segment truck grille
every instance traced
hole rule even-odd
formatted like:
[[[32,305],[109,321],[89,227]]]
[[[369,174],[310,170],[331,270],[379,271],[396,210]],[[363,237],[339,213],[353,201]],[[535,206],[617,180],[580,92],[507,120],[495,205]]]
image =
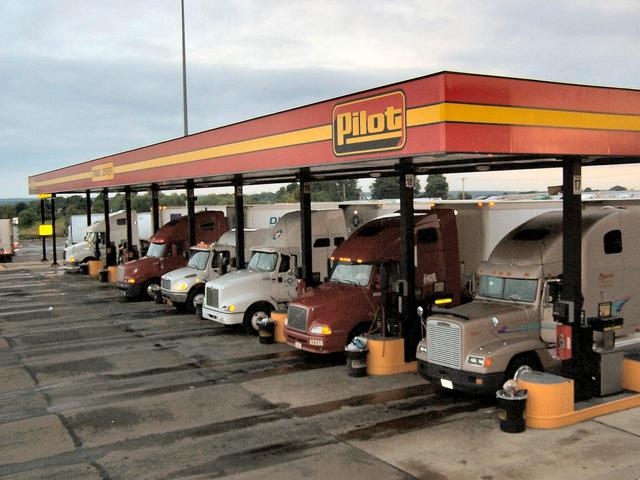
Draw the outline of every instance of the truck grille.
[[[161,278],[161,288],[170,291],[171,289],[171,280],[169,279]]]
[[[307,328],[307,314],[308,312],[306,308],[293,305],[289,305],[288,310],[288,317],[287,326],[290,328],[306,332]]]
[[[427,320],[427,348],[428,362],[458,369],[461,369],[461,329],[459,325],[441,320]]]
[[[207,287],[206,292],[206,305],[214,308],[218,308],[219,302],[219,293],[218,289],[211,287]]]

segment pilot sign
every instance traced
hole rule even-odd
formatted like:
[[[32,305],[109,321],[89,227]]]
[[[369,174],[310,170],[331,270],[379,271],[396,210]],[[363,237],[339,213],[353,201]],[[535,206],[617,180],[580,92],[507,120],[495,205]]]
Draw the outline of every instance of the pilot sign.
[[[335,155],[340,156],[382,151],[400,149],[404,147],[406,139],[406,116],[405,95],[401,90],[338,104],[333,108],[332,125],[333,148]]]

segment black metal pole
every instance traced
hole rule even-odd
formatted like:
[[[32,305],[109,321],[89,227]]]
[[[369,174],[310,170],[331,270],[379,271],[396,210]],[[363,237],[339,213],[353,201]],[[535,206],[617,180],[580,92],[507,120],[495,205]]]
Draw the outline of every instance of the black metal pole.
[[[51,201],[51,205],[52,237],[52,241],[53,259],[52,266],[58,266],[57,260],[57,256],[56,233],[56,223],[55,200],[55,194],[52,194]]]
[[[235,175],[234,182],[234,193],[236,224],[235,226],[236,230],[236,264],[238,269],[245,268],[245,247],[244,228],[245,230],[244,213],[243,182],[242,175]]]
[[[152,184],[151,188],[152,206],[152,230],[154,234],[157,232],[160,227],[159,210],[159,189],[157,184]]]
[[[105,258],[103,264],[106,270],[111,264],[110,260],[111,254],[111,239],[109,211],[109,192],[107,188],[104,188],[103,191],[104,215],[105,227]]]
[[[41,211],[41,225],[44,225],[46,220],[46,211],[45,200],[46,199],[42,198],[40,203],[41,203],[40,207]],[[46,254],[46,237],[42,235],[42,257],[41,262],[45,262],[48,261]]]
[[[562,368],[563,375],[574,379],[574,399],[578,401],[591,398],[594,390],[592,377],[593,357],[592,345],[593,337],[592,329],[583,323],[583,317],[582,313],[583,301],[581,286],[582,269],[581,265],[582,247],[581,170],[581,159],[565,158],[563,162],[563,262],[562,301],[573,303],[573,317],[567,318],[566,322],[571,325],[572,335],[572,359],[563,361]]]
[[[127,258],[130,259],[133,252],[132,219],[131,196],[131,192],[129,186],[125,190],[125,204],[126,226],[127,248]]]
[[[300,221],[302,264],[302,278],[307,286],[314,286],[313,273],[312,242],[311,207],[311,183],[309,180],[309,173],[308,169],[300,169],[299,199],[300,203]]]
[[[91,219],[91,208],[92,204],[90,194],[90,190],[86,190],[86,222],[87,226],[90,226],[92,222]]]
[[[400,314],[404,344],[404,353],[406,362],[415,360],[416,348],[421,336],[420,321],[416,313],[415,284],[415,244],[414,231],[415,227],[414,208],[414,190],[415,176],[413,171],[412,160],[408,158],[402,158],[399,164],[399,184],[401,219],[401,235],[400,278],[404,286],[401,292],[401,309]]]
[[[187,195],[187,205],[188,227],[188,238],[190,246],[194,246],[197,242],[196,241],[196,232],[195,209],[195,201],[196,199],[194,195],[194,180],[188,180],[186,189]]]

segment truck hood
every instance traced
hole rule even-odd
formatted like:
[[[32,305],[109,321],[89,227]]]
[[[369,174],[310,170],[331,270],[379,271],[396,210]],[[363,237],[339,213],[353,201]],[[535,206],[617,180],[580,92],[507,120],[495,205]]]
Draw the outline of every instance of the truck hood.
[[[251,271],[244,269],[230,272],[216,279],[213,286],[214,288],[225,289],[253,281],[255,281],[264,277],[270,278],[271,272]]]
[[[170,280],[172,283],[183,279],[192,275],[198,276],[198,274],[203,275],[205,271],[198,270],[192,267],[182,267],[162,275],[162,279]]]
[[[367,303],[367,308],[373,310],[373,307],[368,307],[369,292],[368,287],[362,287],[353,285],[328,282],[318,287],[314,288],[307,291],[301,296],[295,299],[291,304],[305,307],[309,309],[317,309],[325,307],[332,307],[345,312],[356,306],[361,302]],[[349,305],[348,309],[343,308]]]
[[[485,331],[492,329],[498,334],[504,334],[521,333],[527,330],[534,329],[538,329],[539,325],[534,318],[535,313],[535,309],[518,304],[508,304],[495,302],[479,301],[477,300],[448,310],[449,314],[442,312],[434,312],[429,318],[429,320],[439,319],[472,327]],[[498,319],[498,326],[494,328],[491,322],[493,318]]]
[[[139,272],[144,272],[153,271],[157,267],[159,268],[160,259],[151,257],[146,256],[141,258],[130,261],[123,264],[117,267],[123,271],[125,276],[133,275]]]

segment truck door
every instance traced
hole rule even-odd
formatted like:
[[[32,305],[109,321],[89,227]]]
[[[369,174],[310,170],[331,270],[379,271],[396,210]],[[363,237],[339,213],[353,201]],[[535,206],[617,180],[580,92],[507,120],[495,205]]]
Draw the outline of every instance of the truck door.
[[[295,269],[290,255],[280,254],[279,263],[277,270],[274,275],[274,281],[272,282],[273,292],[273,297],[277,299],[280,302],[288,302],[297,297],[297,280],[295,276]]]

